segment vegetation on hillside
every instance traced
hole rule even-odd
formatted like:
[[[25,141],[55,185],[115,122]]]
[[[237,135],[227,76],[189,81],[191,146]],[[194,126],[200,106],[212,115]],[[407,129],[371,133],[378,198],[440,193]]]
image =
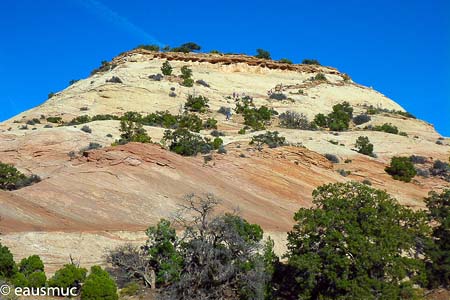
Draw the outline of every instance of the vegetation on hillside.
[[[450,189],[446,189],[440,193],[434,192],[430,192],[429,197],[425,199],[428,210],[428,214],[429,220],[435,224],[433,227],[431,236],[433,241],[427,246],[426,253],[427,259],[426,264],[428,280],[428,288],[435,288],[439,287],[450,288]]]
[[[309,122],[308,118],[302,113],[298,113],[294,111],[287,111],[279,115],[280,125],[282,127],[293,129],[309,130],[313,130],[317,129],[317,125],[313,123]]]
[[[188,87],[192,87],[194,83],[194,81],[192,78],[192,69],[191,69],[187,66],[183,66],[181,69],[181,74],[180,76],[183,80],[181,84],[183,86]]]
[[[255,56],[256,58],[267,59],[271,59],[271,57],[270,52],[267,51],[263,49],[258,49],[256,50],[257,54]]]
[[[188,95],[188,97],[184,107],[186,111],[203,113],[206,112],[207,108],[209,107],[207,103],[209,102],[209,99],[205,97],[200,95],[198,96]]]
[[[27,176],[17,170],[14,166],[9,164],[5,164],[0,162],[0,189],[4,190],[8,190],[10,191],[19,189],[33,184],[41,181],[40,177],[36,175]]]
[[[184,156],[194,156],[200,153],[206,154],[210,152],[214,148],[210,141],[210,140],[203,138],[199,135],[195,134],[184,128],[180,128],[173,131],[167,129],[164,134],[163,141],[168,144],[170,151],[171,151]]]
[[[302,62],[302,64],[315,65],[319,65],[319,66],[321,65],[320,62],[316,59],[304,59]]]
[[[296,282],[295,288],[298,299],[405,299],[406,295],[412,298],[417,292],[414,284],[422,285],[426,282],[424,262],[417,257],[424,252],[417,242],[425,240],[428,233],[424,213],[413,211],[400,205],[386,193],[358,183],[339,183],[326,185],[314,190],[313,201],[315,208],[301,209],[293,216],[296,223],[292,231],[288,233],[288,251],[286,255],[291,272],[284,275],[293,277],[289,280]]]
[[[374,147],[367,136],[360,136],[356,141],[355,145],[359,153],[370,156],[373,156],[373,151]]]
[[[327,115],[321,114],[317,114],[315,117],[314,122],[317,126],[321,127],[328,128],[333,131],[344,131],[348,129],[353,116],[353,109],[348,102],[342,102],[344,103],[337,104],[333,106],[333,111]]]
[[[266,106],[262,106],[258,108],[256,108],[251,97],[246,96],[237,101],[235,111],[238,114],[242,114],[244,118],[244,124],[249,127],[256,131],[265,129],[266,126],[270,124],[272,116],[278,115],[278,112],[272,109],[270,109]]]
[[[147,143],[151,143],[151,139],[148,135],[146,131],[141,123],[130,120],[121,120],[120,125],[120,131],[121,133],[120,138],[115,144],[122,145],[131,142]]]
[[[414,166],[409,157],[396,157],[391,157],[391,161],[389,166],[385,168],[385,171],[393,177],[394,179],[406,182],[410,182],[414,176],[416,176],[417,172]]]
[[[172,74],[173,69],[170,63],[168,62],[170,61],[165,61],[162,65],[161,70],[162,74],[166,76],[168,76]]]
[[[220,201],[212,195],[187,195],[173,221],[163,219],[146,230],[147,242],[143,246],[123,245],[108,252],[107,261],[112,267],[110,273],[97,266],[92,267],[90,272],[72,263],[57,270],[54,276],[47,281],[42,260],[35,255],[23,259],[17,264],[8,248],[0,244],[0,279],[16,286],[36,288],[43,286],[60,287],[74,287],[81,293],[81,299],[118,299],[117,285],[114,279],[119,279],[123,288],[120,295],[139,295],[143,287],[158,288],[158,294],[163,299],[306,299],[422,299],[424,288],[449,287],[450,272],[449,248],[450,189],[438,193],[432,192],[426,200],[428,211],[414,211],[401,205],[384,191],[374,189],[366,184],[348,182],[329,184],[319,187],[313,192],[313,207],[300,209],[294,216],[295,224],[288,234],[287,247],[283,262],[273,253],[274,243],[270,238],[263,240],[263,230],[259,225],[251,223],[234,213],[218,212],[216,208]],[[175,228],[181,229],[178,235]]]
[[[275,131],[273,132],[269,131],[265,132],[265,133],[253,136],[250,145],[255,145],[258,150],[262,150],[264,144],[269,146],[269,148],[274,148],[282,146],[286,144],[286,142],[285,137],[279,136],[279,132]]]

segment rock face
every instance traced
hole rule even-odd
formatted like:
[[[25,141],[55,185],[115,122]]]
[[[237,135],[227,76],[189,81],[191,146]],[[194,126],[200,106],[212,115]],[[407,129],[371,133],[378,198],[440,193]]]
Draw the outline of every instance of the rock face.
[[[226,55],[163,53],[136,50],[120,55],[94,75],[70,86],[41,105],[0,124],[0,156],[3,163],[11,163],[26,174],[37,174],[43,179],[40,183],[12,192],[0,191],[0,227],[3,242],[19,257],[38,253],[54,268],[67,262],[75,244],[95,240],[96,250],[81,253],[82,264],[100,263],[104,248],[128,241],[142,242],[142,231],[162,217],[170,218],[187,193],[212,193],[222,200],[221,210],[238,209],[244,218],[260,225],[280,242],[277,249],[281,252],[285,232],[291,228],[293,214],[301,207],[311,207],[311,193],[317,186],[331,182],[369,179],[374,187],[387,190],[402,203],[417,208],[424,208],[423,199],[430,190],[437,190],[449,185],[441,179],[417,177],[410,183],[397,182],[383,171],[392,156],[422,155],[428,158],[429,164],[438,159],[447,161],[450,149],[448,140],[441,140],[441,145],[435,144],[440,136],[429,123],[388,112],[374,115],[369,123],[352,127],[350,131],[335,134],[327,131],[309,131],[279,128],[275,119],[269,129],[278,131],[292,145],[259,151],[247,143],[255,133],[237,134],[243,126],[241,117],[235,114],[230,121],[217,111],[221,106],[234,108],[233,93],[252,96],[257,106],[266,105],[281,113],[290,110],[305,114],[311,121],[317,113],[329,113],[333,105],[347,100],[354,108],[354,114],[365,112],[368,106],[403,112],[402,107],[378,92],[346,80],[344,74],[333,68],[305,65],[291,65],[239,55]],[[88,123],[91,133],[80,130],[82,126],[59,126],[47,122],[46,117],[61,117],[64,122],[83,115],[111,114],[119,116],[128,111],[136,111],[144,114],[166,110],[177,115],[189,94],[203,95],[210,99],[208,113],[199,116],[203,119],[214,116],[218,121],[218,129],[224,132],[225,154],[214,153],[211,162],[201,156],[188,158],[177,155],[156,144],[131,143],[123,146],[110,146],[119,136],[119,121],[97,121]],[[194,80],[204,80],[210,87],[197,84],[191,88],[180,86],[177,76],[166,76],[160,80],[149,79],[149,75],[160,73],[160,66],[168,59],[177,75],[182,65],[192,67]],[[374,145],[377,159],[362,155],[353,150],[355,141],[360,135],[367,136]],[[408,137],[363,129],[368,125],[379,125],[390,123],[407,133]],[[164,128],[145,126],[154,142],[160,142]],[[287,95],[287,100],[279,101],[268,98],[269,89]],[[341,162],[333,165],[323,155],[327,153],[337,155]],[[326,74],[327,83],[308,80],[319,73]],[[103,145],[101,149],[86,151],[82,149],[93,142]],[[337,173],[339,169],[352,172],[346,178]],[[31,119],[41,120],[33,125],[24,125]],[[113,77],[119,77],[121,82],[105,82]],[[175,88],[176,97],[169,96],[171,88]],[[210,130],[200,133],[209,137]]]

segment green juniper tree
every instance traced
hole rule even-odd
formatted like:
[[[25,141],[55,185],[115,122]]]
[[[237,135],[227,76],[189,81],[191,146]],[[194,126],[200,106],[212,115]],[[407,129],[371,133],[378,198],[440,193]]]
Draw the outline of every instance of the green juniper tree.
[[[450,189],[446,189],[441,193],[431,192],[428,198],[425,199],[429,214],[430,221],[436,224],[432,232],[433,243],[427,248],[427,271],[430,289],[442,286],[446,288],[450,287]]]
[[[161,70],[163,75],[168,76],[172,74],[173,69],[172,67],[168,61],[165,61],[162,65]]]
[[[373,155],[373,151],[374,147],[367,136],[360,136],[356,141],[355,145],[358,150],[358,152],[365,155],[369,155],[369,156]]]
[[[424,262],[416,257],[421,254],[421,242],[425,241],[429,230],[424,212],[415,212],[399,204],[384,191],[374,189],[362,184],[353,182],[330,184],[319,187],[313,193],[315,208],[302,208],[294,216],[295,224],[292,231],[288,233],[288,263],[297,282],[298,294],[299,299],[359,299],[363,300],[378,299],[411,299],[416,291],[412,288],[414,283],[425,283]]]

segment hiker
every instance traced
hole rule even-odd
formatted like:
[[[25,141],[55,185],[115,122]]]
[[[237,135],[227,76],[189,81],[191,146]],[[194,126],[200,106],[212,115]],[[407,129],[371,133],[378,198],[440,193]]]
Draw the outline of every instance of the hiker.
[[[231,116],[231,109],[228,108],[226,112],[226,119],[227,121],[230,120]]]

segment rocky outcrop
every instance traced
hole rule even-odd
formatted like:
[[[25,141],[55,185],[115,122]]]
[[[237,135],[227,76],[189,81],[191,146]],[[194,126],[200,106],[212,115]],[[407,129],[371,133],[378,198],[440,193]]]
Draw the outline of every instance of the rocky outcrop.
[[[97,250],[83,253],[87,265],[101,262],[104,249],[128,241],[143,242],[142,230],[164,217],[170,219],[187,193],[212,193],[222,200],[220,210],[236,210],[251,222],[259,224],[276,239],[278,252],[282,253],[286,233],[293,224],[292,216],[299,208],[313,206],[311,193],[318,186],[333,182],[369,180],[374,187],[386,190],[404,204],[419,210],[424,207],[423,199],[429,191],[441,189],[449,184],[436,177],[425,178],[418,176],[410,183],[398,182],[383,171],[391,157],[416,154],[426,157],[429,165],[438,159],[447,161],[450,151],[449,141],[441,138],[431,124],[394,113],[403,110],[401,106],[377,91],[344,79],[344,74],[333,68],[311,65],[293,65],[242,55],[232,55],[156,52],[137,49],[118,56],[88,79],[76,82],[41,105],[0,124],[0,160],[5,163],[12,163],[25,174],[36,174],[43,178],[41,182],[13,192],[0,191],[0,228],[3,243],[11,247],[18,258],[32,254],[41,254],[52,268],[66,263],[74,244],[94,244]],[[119,116],[130,110],[146,114],[157,111],[179,113],[188,95],[194,93],[209,97],[209,111],[198,115],[204,120],[212,117],[217,119],[227,154],[212,154],[212,159],[203,157],[185,157],[175,154],[158,144],[163,136],[165,128],[144,126],[155,144],[131,144],[110,147],[120,136],[118,120],[88,122],[89,132],[81,131],[82,125],[66,125],[72,118],[84,115],[112,114]],[[324,130],[312,131],[280,128],[276,118],[267,128],[285,137],[290,146],[258,151],[249,142],[252,136],[263,132],[237,133],[243,126],[243,117],[234,114],[230,121],[217,111],[222,107],[234,108],[233,94],[252,96],[257,107],[265,105],[281,113],[289,110],[304,114],[311,120],[319,113],[329,114],[333,105],[347,100],[354,109],[354,114],[364,113],[368,106],[386,109],[384,113],[373,115],[369,122],[359,126],[352,125],[348,132],[335,133]],[[368,136],[375,148],[376,158],[361,155],[354,150],[358,136]],[[194,81],[201,80],[208,84],[197,84],[192,88],[181,86],[177,75],[184,64],[192,68]],[[390,122],[409,136],[403,136],[366,130],[364,126],[375,126]],[[174,66],[174,75],[155,80],[149,79],[149,75],[160,73],[161,64],[167,60]],[[267,95],[271,89],[285,94],[286,100],[273,100]],[[334,165],[325,158],[325,154],[335,154],[341,161]],[[46,117],[60,117],[66,124],[51,124]],[[91,142],[101,145],[102,149],[84,150]],[[310,80],[317,73],[324,73],[327,80]],[[201,130],[200,135],[211,138],[210,130]],[[121,81],[110,82],[111,77],[118,77]],[[176,97],[168,96],[175,89]]]

